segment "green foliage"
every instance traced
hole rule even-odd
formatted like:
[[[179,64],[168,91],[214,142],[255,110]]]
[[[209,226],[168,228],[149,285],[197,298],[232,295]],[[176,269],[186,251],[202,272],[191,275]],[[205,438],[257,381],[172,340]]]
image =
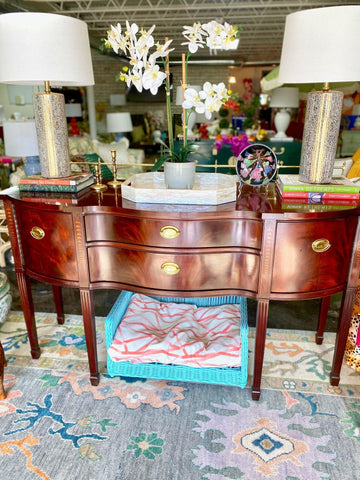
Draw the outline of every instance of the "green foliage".
[[[219,113],[220,117],[224,118],[228,116],[229,112],[229,110],[223,107],[221,107],[219,111]]]
[[[230,124],[227,118],[223,118],[219,121],[219,125],[220,129],[224,129],[228,128]]]
[[[255,118],[257,114],[258,108],[260,105],[260,96],[258,95],[254,95],[250,102],[248,104],[244,105],[243,112],[245,117],[246,117],[244,121],[243,122],[243,128],[246,129],[252,128],[256,122]]]
[[[180,148],[179,152],[172,151],[164,142],[161,142],[163,146],[163,153],[161,157],[159,157],[152,168],[152,171],[156,171],[160,169],[166,161],[170,161],[176,163],[184,163],[190,161],[189,157],[191,154],[196,152],[196,145],[192,143],[188,143],[187,145]]]

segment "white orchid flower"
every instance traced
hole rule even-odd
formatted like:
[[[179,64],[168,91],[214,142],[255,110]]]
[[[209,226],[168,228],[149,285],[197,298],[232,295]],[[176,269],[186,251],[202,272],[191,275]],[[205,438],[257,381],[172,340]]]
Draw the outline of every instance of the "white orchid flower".
[[[126,46],[127,47],[125,38],[121,35],[121,25],[118,23],[115,28],[112,24],[111,29],[106,33],[108,33],[107,42],[117,54],[119,49],[123,51],[125,54],[126,50]]]
[[[143,88],[150,91],[153,95],[157,94],[159,88],[162,84],[166,77],[166,73],[160,71],[159,65],[153,64],[155,65],[150,65],[146,67],[144,72],[142,81],[143,83]]]
[[[197,52],[199,48],[203,48],[204,46],[203,44],[204,42],[197,39],[190,36],[184,35],[184,37],[189,41],[187,42],[182,42],[181,45],[188,45],[188,49],[191,54],[192,52],[192,54]]]
[[[149,57],[149,61],[151,61],[155,62],[157,58],[161,57],[163,58],[169,55],[170,52],[174,50],[174,48],[169,49],[169,47],[173,40],[169,40],[163,44],[160,44],[158,41],[156,44],[156,51],[152,53]]]
[[[127,86],[130,86],[132,83],[140,93],[143,89],[143,76],[141,72],[134,68],[128,76],[128,79]]]
[[[191,26],[184,26],[183,35],[185,36],[187,35],[197,37],[200,41],[202,38],[202,36],[206,35],[206,32],[204,31],[202,26],[200,22],[196,22]]]
[[[145,50],[147,51],[154,46],[155,42],[153,37],[151,34],[155,27],[154,24],[150,29],[149,31],[141,30],[140,32],[140,36],[135,42],[137,51],[140,53],[140,56],[143,56]]]
[[[181,44],[184,45],[188,45],[189,53],[196,53],[199,48],[203,48],[205,42],[204,42],[202,37],[207,33],[202,29],[202,25],[199,23],[194,23],[193,26],[184,26],[183,35],[188,41]]]
[[[203,25],[203,28],[208,34],[206,41],[207,46],[211,49],[221,49],[223,50],[236,49],[238,45],[239,41],[237,38],[238,28],[226,23],[222,25],[215,21],[212,21],[208,23]]]
[[[228,91],[224,83],[222,82],[219,83],[219,84],[211,86],[216,93],[219,98],[227,100],[229,97]]]
[[[194,89],[190,87],[185,90],[184,95],[184,100],[181,106],[185,109],[189,109],[194,108],[197,113],[204,113],[205,109],[205,107],[200,97],[198,92]]]

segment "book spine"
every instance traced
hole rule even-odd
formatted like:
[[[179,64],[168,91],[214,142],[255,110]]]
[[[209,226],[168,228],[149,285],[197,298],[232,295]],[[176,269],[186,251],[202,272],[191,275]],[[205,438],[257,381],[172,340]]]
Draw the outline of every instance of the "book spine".
[[[21,199],[28,202],[42,203],[61,204],[77,204],[78,200],[75,198],[61,198],[41,197],[22,197]]]
[[[316,188],[317,192],[326,193],[359,193],[359,187],[354,185],[355,186],[335,185],[318,185],[317,183]],[[314,191],[314,186],[310,185],[286,185],[282,184],[280,189],[284,192],[306,192],[310,193]]]
[[[331,199],[327,198],[328,199],[322,199],[319,201],[312,201],[305,198],[286,198],[288,199],[283,199],[284,201],[282,205],[287,204],[300,205],[298,204],[317,205],[350,205],[357,206],[359,202],[358,201],[358,200]]]
[[[19,191],[30,191],[30,192],[34,191],[43,192],[47,191],[48,192],[61,192],[76,193],[82,190],[93,183],[95,182],[91,179],[78,185],[57,185],[35,184],[19,184]]]
[[[360,200],[360,193],[349,193],[327,192],[292,192],[286,191],[282,192],[280,191],[282,198],[287,200],[294,199],[306,199],[310,200],[315,197],[320,197],[323,199],[346,200]]]
[[[300,210],[313,212],[316,211],[335,211],[348,209],[352,209],[355,207],[351,205],[335,204],[334,205],[320,204],[315,205],[309,204],[294,204],[290,203],[286,204],[285,203],[280,207],[284,210]]]
[[[92,175],[88,175],[81,176],[77,178],[70,179],[64,178],[42,178],[36,179],[28,178],[24,178],[20,180],[20,184],[25,185],[54,185],[59,186],[78,185],[89,179]]]

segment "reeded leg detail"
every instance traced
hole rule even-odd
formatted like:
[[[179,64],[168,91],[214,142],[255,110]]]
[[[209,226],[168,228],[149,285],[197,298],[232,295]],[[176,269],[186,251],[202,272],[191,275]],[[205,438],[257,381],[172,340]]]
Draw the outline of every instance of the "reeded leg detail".
[[[252,391],[252,400],[259,400],[261,392],[260,388],[263,362],[264,354],[265,343],[267,324],[269,305],[269,300],[259,300],[257,307],[256,332],[255,346],[254,361],[254,369]]]

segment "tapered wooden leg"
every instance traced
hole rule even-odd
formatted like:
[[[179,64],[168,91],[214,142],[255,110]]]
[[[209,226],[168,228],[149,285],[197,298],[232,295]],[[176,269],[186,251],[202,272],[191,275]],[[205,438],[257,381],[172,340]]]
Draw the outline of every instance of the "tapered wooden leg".
[[[351,318],[356,289],[348,289],[344,294],[342,300],[339,317],[334,352],[332,369],[330,377],[330,381],[331,385],[336,386],[339,384],[340,378],[340,373],[344,355],[349,330],[351,322]]]
[[[60,287],[53,285],[52,287],[55,306],[56,309],[57,319],[58,324],[64,324],[64,320],[63,303],[61,287]]]
[[[32,358],[36,359],[40,357],[41,352],[40,351],[38,340],[36,325],[34,313],[34,309],[30,282],[29,278],[25,275],[23,271],[18,271],[16,272],[21,304],[27,329],[30,346],[31,350],[31,354]]]
[[[0,341],[0,400],[2,400],[6,398],[6,395],[3,384],[4,372],[4,368],[6,365],[5,355],[4,352],[2,345]]]
[[[252,400],[259,400],[261,391],[260,392],[261,379],[263,363],[265,344],[267,325],[269,305],[269,300],[259,300],[257,306],[256,331],[255,347],[254,358],[254,371],[253,375],[252,396]]]
[[[317,330],[315,338],[316,344],[322,344],[324,336],[324,330],[325,330],[328,313],[329,308],[330,304],[331,296],[329,296],[321,299],[321,304],[319,316],[318,321]]]
[[[90,374],[90,381],[93,386],[97,386],[99,383],[99,378],[97,354],[96,331],[94,307],[93,292],[87,289],[80,289],[80,295],[85,336],[86,341]]]

